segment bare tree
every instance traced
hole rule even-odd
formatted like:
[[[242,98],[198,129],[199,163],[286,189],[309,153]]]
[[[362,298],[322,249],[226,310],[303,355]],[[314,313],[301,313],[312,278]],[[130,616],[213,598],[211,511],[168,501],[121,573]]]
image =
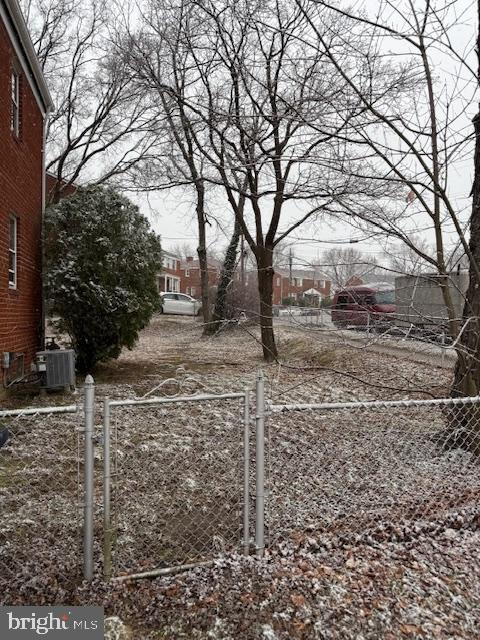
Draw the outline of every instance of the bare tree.
[[[208,221],[206,201],[207,186],[205,160],[198,150],[198,144],[204,141],[203,131],[204,125],[187,104],[191,89],[198,77],[192,67],[189,43],[193,33],[202,28],[198,18],[191,10],[191,3],[183,0],[161,3],[154,1],[147,4],[143,13],[141,28],[132,31],[128,26],[119,40],[118,49],[127,53],[123,58],[136,77],[137,88],[151,94],[157,117],[163,120],[165,133],[160,139],[153,155],[135,169],[133,174],[134,188],[148,190],[168,189],[182,187],[191,188],[195,195],[195,207],[198,235],[197,251],[201,280],[202,309],[205,331],[209,332],[210,316],[210,304],[206,229]]]
[[[190,243],[186,242],[178,242],[172,246],[168,251],[178,257],[182,260],[184,260],[188,257],[193,255],[194,249]]]
[[[98,184],[108,181],[121,180],[139,160],[148,156],[154,140],[150,107],[134,89],[131,77],[119,60],[111,54],[109,42],[109,26],[114,20],[102,0],[92,0],[87,4],[77,0],[25,0],[24,9],[36,50],[54,100],[56,110],[50,118],[47,133],[47,159],[46,170],[56,176],[56,186],[48,196],[55,203],[70,185],[78,181]]]
[[[345,126],[355,106],[341,112],[338,106],[342,99],[342,87],[332,83],[331,73],[328,79],[321,55],[305,57],[296,37],[306,29],[306,22],[301,13],[286,3],[249,1],[241,4],[228,0],[220,2],[189,2],[189,8],[201,17],[202,30],[188,39],[191,69],[195,69],[197,80],[189,86],[189,94],[182,97],[183,105],[205,128],[201,135],[195,132],[197,153],[201,154],[215,174],[209,172],[207,180],[223,188],[238,225],[256,260],[258,276],[262,341],[264,358],[269,361],[277,358],[272,319],[273,255],[275,247],[295,229],[328,208],[340,193],[354,192],[354,180],[342,171],[336,171],[338,148],[335,134]],[[307,123],[312,119],[323,124],[323,132],[313,131]],[[288,203],[297,212],[293,216],[285,210]],[[245,198],[245,206],[241,206],[241,198]]]
[[[376,269],[377,265],[376,260],[354,248],[349,247],[347,248],[331,248],[324,252],[319,265],[326,274],[330,277],[334,289],[339,289],[344,287],[355,276],[361,279]]]
[[[460,348],[466,355],[457,359],[453,389],[454,395],[478,395],[480,391],[480,279],[479,275],[480,257],[480,104],[477,104],[477,112],[473,120],[475,140],[474,157],[474,179],[471,193],[472,199],[472,206],[470,218],[470,239],[468,248],[465,252],[469,259],[469,286],[467,291],[463,313],[464,330],[460,337]],[[478,67],[476,81],[477,89],[480,88],[480,0],[477,0],[477,36],[476,47]]]
[[[403,243],[396,243],[390,249],[385,251],[389,266],[393,273],[397,275],[418,275],[427,272],[432,267],[419,253]],[[414,246],[420,248],[422,254],[432,256],[432,250],[427,240],[421,238],[413,237],[412,242]]]
[[[353,123],[343,142],[359,149],[358,161],[349,168],[355,175],[403,187],[403,200],[374,202],[368,194],[358,194],[357,199],[342,202],[344,213],[359,224],[376,228],[384,237],[397,238],[420,257],[436,273],[448,314],[449,330],[453,339],[458,340],[464,320],[471,319],[470,329],[478,336],[477,314],[470,299],[462,321],[453,301],[447,251],[447,235],[453,231],[468,258],[473,288],[480,280],[480,266],[475,254],[475,246],[468,242],[466,212],[452,188],[451,174],[456,162],[471,150],[472,136],[464,119],[477,87],[476,73],[470,64],[470,50],[454,34],[465,14],[459,1],[414,3],[407,0],[395,5],[388,0],[381,0],[373,13],[362,7],[349,8],[323,0],[294,0],[315,32],[315,42],[310,40],[307,45],[324,53],[364,108],[364,118]],[[362,37],[352,46],[353,39],[344,42],[343,56],[349,47],[348,64],[341,60],[334,45],[325,36],[319,25],[331,13],[349,22],[351,32]],[[480,383],[480,370],[477,364],[476,382],[470,375],[472,354],[476,363],[479,354],[459,343],[455,388],[478,390]],[[392,100],[385,91],[385,78],[393,73],[402,84],[402,99]],[[415,240],[415,233],[420,229],[430,231],[434,239],[434,255],[429,255]],[[441,58],[449,68],[448,82],[437,82],[436,65]]]

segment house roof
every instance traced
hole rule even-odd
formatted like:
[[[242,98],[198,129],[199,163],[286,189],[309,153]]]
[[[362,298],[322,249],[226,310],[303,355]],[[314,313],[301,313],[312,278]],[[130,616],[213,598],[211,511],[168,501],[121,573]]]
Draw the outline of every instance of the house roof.
[[[19,4],[17,0],[0,0],[0,17],[4,24],[15,51],[18,60],[21,65],[39,105],[44,115],[53,109],[53,101],[47,86],[43,72],[39,62],[24,18]]]

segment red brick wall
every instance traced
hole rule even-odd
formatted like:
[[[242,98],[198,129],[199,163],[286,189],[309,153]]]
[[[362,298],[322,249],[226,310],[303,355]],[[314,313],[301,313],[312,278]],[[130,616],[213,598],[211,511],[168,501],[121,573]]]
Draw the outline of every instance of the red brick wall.
[[[55,189],[58,182],[55,176],[47,172],[46,177],[46,203],[53,202],[55,194]],[[63,181],[61,185],[60,199],[66,198],[74,194],[77,190],[77,186],[70,184],[66,185]]]
[[[20,89],[21,121],[19,138],[15,138],[10,129],[11,106],[10,101],[10,82],[11,66],[14,59],[12,47],[3,24],[0,19],[0,246],[0,357],[5,350],[25,353],[25,364],[28,368],[39,345],[41,314],[41,210],[42,188],[42,148],[43,126],[42,116],[27,79],[21,74]],[[17,290],[10,290],[8,284],[8,247],[9,219],[12,214],[18,218],[17,263]]]
[[[324,297],[328,297],[331,292],[331,282],[328,280],[324,280],[324,287],[320,287],[321,278],[316,279],[302,278],[302,286],[295,286],[293,278],[291,284],[289,277],[283,276],[275,272],[274,276],[273,299],[273,304],[281,304],[283,299],[296,295],[297,299],[302,296],[304,292],[312,288],[316,289]]]
[[[194,267],[182,267],[181,272],[181,282],[180,289],[182,293],[186,293],[199,299],[201,296],[201,274],[198,265],[194,263]],[[210,287],[217,287],[219,282],[219,271],[214,267],[208,267],[208,281]]]

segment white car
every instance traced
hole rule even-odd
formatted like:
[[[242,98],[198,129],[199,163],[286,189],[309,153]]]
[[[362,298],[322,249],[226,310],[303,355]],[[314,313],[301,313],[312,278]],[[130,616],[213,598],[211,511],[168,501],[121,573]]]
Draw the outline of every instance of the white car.
[[[302,315],[302,308],[293,306],[286,306],[288,307],[280,308],[278,311],[278,315],[279,317],[292,316],[298,316]]]
[[[201,312],[201,302],[186,294],[170,292],[161,292],[160,295],[162,305],[160,313],[171,314],[198,316]]]

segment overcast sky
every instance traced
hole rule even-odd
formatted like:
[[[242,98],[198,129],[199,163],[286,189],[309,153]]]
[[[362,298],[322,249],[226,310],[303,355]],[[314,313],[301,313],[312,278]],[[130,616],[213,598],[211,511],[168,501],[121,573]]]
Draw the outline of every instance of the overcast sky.
[[[177,244],[187,243],[196,249],[196,222],[194,216],[194,203],[188,191],[172,190],[144,196],[131,196],[138,202],[144,214],[148,216],[154,229],[161,234],[164,248],[168,249]],[[344,222],[341,223],[326,219],[322,221],[304,225],[290,240],[298,264],[315,262],[322,251],[351,239],[362,239],[355,247],[373,257],[381,258],[383,252],[382,243]],[[469,194],[471,187],[473,168],[472,148],[469,148],[464,156],[451,168],[449,176],[451,191],[455,196],[457,209],[463,211],[463,221],[467,220],[469,214],[470,202]],[[471,0],[458,0],[456,4],[457,15],[461,24],[452,31],[451,37],[457,51],[461,53],[466,49],[471,49],[474,43],[476,27],[476,3]],[[212,215],[211,225],[208,229],[208,244],[218,250],[226,245],[232,226],[232,216],[226,203],[216,196],[209,204]],[[434,66],[437,81],[445,86],[445,91],[450,91],[457,73],[457,67],[448,56],[435,55]],[[456,108],[461,110],[462,115],[456,126],[468,130],[471,126],[471,120],[478,107],[472,99],[472,88],[461,92],[463,97],[458,102]],[[367,7],[371,13],[375,8],[376,0],[356,2],[356,6]],[[385,46],[391,51],[396,44],[390,40]],[[418,219],[417,229],[425,227],[425,221]],[[423,234],[429,241],[433,238],[430,232],[424,230]],[[467,79],[467,75],[463,73],[463,80]],[[456,235],[451,234],[452,243]],[[220,226],[214,219],[221,220]],[[471,60],[474,67],[476,60]]]

